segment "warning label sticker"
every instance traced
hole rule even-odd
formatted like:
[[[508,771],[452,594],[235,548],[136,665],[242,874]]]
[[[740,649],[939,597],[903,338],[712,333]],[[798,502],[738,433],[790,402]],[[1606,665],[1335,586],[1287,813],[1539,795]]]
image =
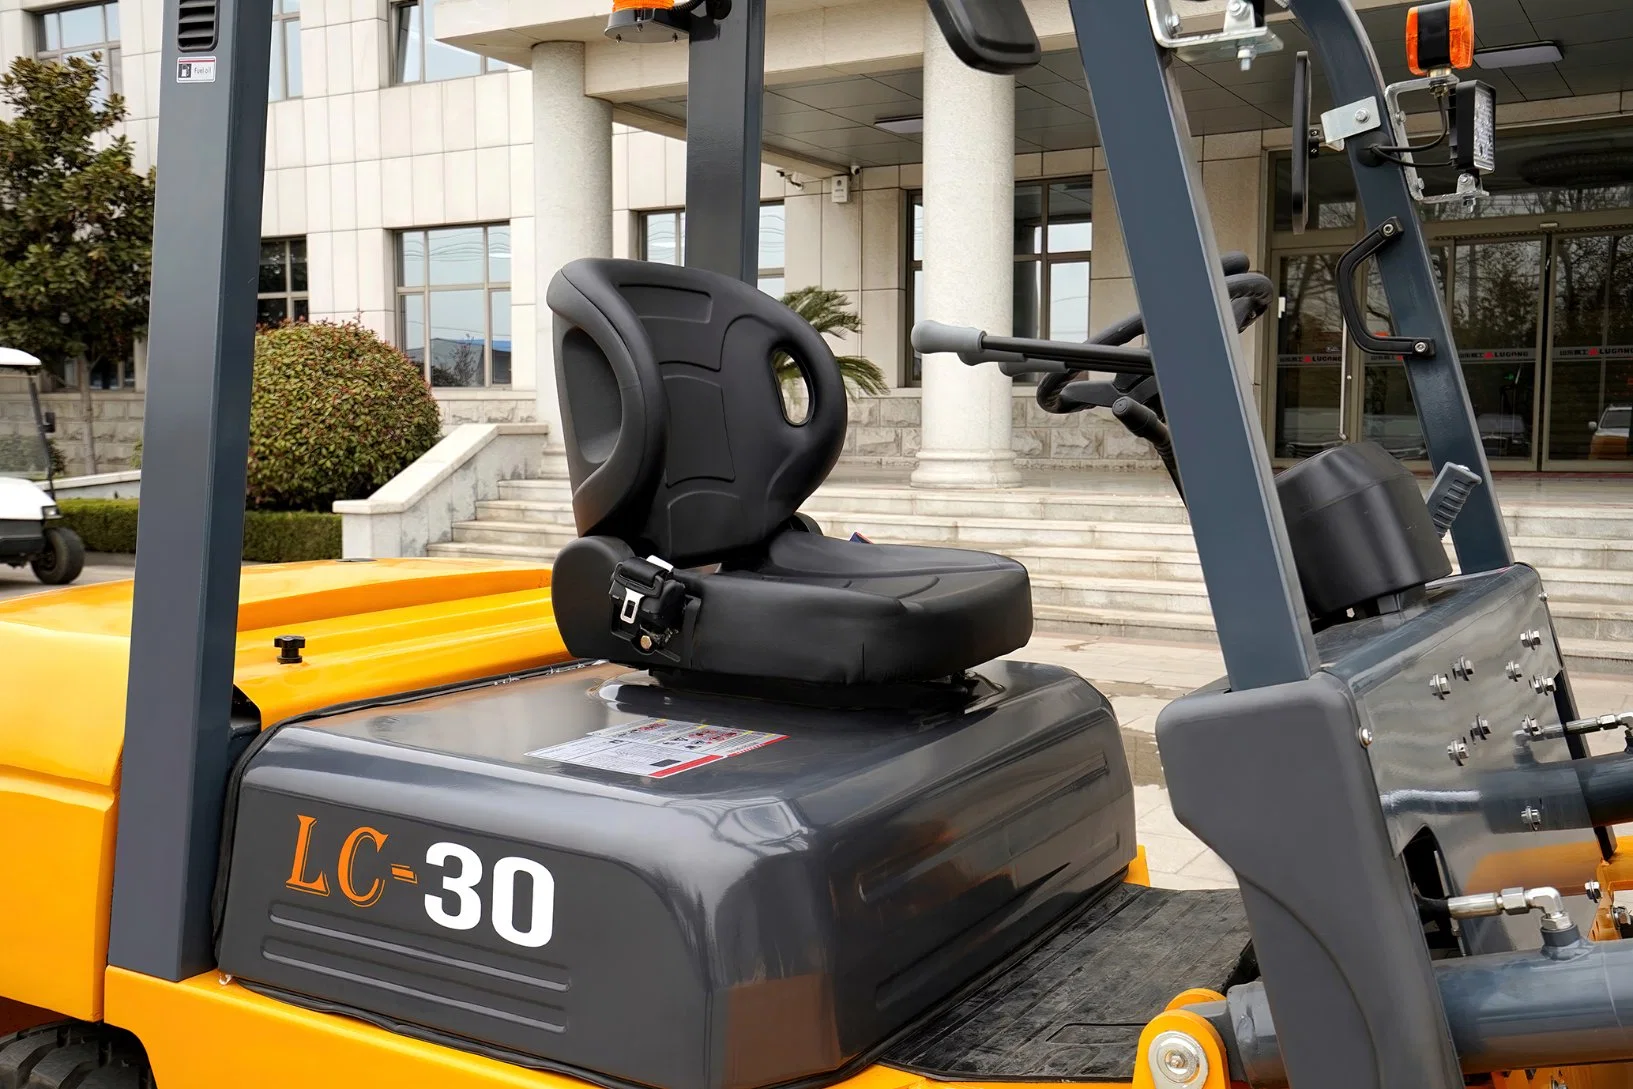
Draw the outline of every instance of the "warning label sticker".
[[[213,83],[216,79],[217,61],[215,57],[184,57],[178,58],[176,79],[178,83]]]
[[[785,735],[655,719],[649,719],[603,729],[564,744],[527,752],[529,757],[653,778],[665,778],[746,753],[784,739]]]

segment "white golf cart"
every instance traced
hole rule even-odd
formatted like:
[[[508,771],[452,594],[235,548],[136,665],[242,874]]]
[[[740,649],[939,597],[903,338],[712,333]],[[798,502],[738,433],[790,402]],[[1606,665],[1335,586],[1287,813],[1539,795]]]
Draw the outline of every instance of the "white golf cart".
[[[52,429],[41,409],[36,378],[40,365],[38,358],[16,349],[0,347],[0,374],[22,375],[28,382],[35,425],[33,434],[0,437],[0,562],[16,568],[28,563],[40,582],[56,586],[69,583],[79,576],[84,564],[84,545],[78,535],[65,525],[53,524],[61,516],[54,495],[54,478],[48,435]],[[43,490],[37,481],[44,479]]]

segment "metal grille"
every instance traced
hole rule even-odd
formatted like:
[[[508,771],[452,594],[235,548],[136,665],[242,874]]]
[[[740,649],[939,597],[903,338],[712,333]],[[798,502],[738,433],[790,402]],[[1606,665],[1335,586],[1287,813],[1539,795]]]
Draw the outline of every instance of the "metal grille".
[[[177,42],[179,51],[183,53],[207,52],[215,48],[217,40],[218,8],[216,0],[180,0],[177,29]]]

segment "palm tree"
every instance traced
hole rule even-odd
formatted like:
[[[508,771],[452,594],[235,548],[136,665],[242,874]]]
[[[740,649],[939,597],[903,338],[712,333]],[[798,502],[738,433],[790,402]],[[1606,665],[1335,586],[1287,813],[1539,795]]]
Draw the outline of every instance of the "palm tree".
[[[860,333],[861,319],[850,307],[849,301],[842,292],[815,286],[810,286],[783,295],[782,301],[822,334]],[[880,368],[868,358],[852,355],[836,356],[843,379],[849,389],[865,394],[878,395],[888,392],[888,386]],[[798,368],[789,356],[779,353],[774,362],[775,372],[787,395],[804,384]]]

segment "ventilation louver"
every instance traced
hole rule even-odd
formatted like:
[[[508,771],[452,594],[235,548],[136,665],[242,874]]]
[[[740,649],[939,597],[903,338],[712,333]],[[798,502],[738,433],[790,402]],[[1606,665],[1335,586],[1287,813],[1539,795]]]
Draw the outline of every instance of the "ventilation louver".
[[[217,0],[180,0],[177,30],[177,42],[179,51],[183,53],[209,52],[215,48],[217,41],[218,7]]]

